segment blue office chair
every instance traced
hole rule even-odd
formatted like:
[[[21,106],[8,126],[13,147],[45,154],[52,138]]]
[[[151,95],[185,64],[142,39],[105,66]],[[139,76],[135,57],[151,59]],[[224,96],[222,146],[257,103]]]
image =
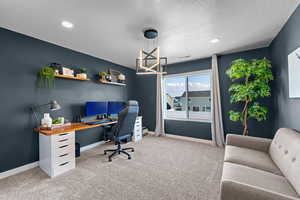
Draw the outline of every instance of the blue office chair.
[[[112,157],[116,155],[116,154],[120,154],[122,153],[128,156],[128,159],[131,159],[131,157],[127,150],[132,150],[130,151],[134,152],[134,148],[131,147],[127,148],[122,148],[121,145],[122,142],[127,142],[131,140],[133,133],[135,122],[138,115],[139,109],[138,102],[136,101],[128,101],[127,106],[126,108],[121,111],[118,115],[118,123],[114,126],[113,127],[111,133],[111,134],[107,137],[114,141],[118,148],[114,149],[104,150],[104,154],[106,155],[108,151],[113,153],[108,157],[108,161],[110,162],[112,161]]]

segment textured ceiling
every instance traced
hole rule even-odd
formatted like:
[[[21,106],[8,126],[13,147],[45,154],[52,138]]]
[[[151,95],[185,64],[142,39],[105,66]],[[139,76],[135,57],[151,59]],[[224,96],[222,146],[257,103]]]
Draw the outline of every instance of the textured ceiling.
[[[18,32],[100,58],[129,67],[134,67],[139,49],[148,44],[143,40],[142,30],[147,27],[155,27],[159,32],[158,43],[160,47],[162,56],[167,56],[170,63],[186,61],[210,56],[215,53],[219,54],[267,46],[277,34],[289,17],[299,4],[300,0],[106,0],[92,0],[86,1],[78,0],[0,0],[0,26]],[[74,23],[74,28],[69,31],[60,25],[64,19]],[[219,38],[221,42],[213,44],[208,41],[214,38]]]

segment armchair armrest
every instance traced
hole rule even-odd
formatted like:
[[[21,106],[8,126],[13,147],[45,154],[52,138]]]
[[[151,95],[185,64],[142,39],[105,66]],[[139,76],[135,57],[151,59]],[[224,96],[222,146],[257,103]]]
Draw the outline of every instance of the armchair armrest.
[[[272,141],[271,139],[262,138],[249,136],[245,136],[232,134],[228,134],[226,137],[226,145],[230,145],[234,146],[247,148],[260,151],[267,152],[268,152],[270,145]]]

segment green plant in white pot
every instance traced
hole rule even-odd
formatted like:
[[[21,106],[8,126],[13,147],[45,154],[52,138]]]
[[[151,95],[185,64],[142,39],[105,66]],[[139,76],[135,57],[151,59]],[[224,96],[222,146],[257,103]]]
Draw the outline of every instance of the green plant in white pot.
[[[38,87],[45,88],[52,88],[54,87],[55,73],[53,68],[46,66],[45,66],[41,68],[38,74]]]
[[[234,83],[230,86],[229,90],[231,93],[231,103],[239,103],[243,105],[241,111],[229,110],[230,121],[241,121],[244,128],[243,131],[243,135],[248,135],[248,120],[252,118],[258,121],[266,120],[267,118],[268,108],[260,105],[257,101],[257,99],[271,96],[271,90],[269,84],[270,81],[274,79],[271,68],[271,64],[269,60],[265,58],[261,59],[255,59],[248,61],[244,59],[238,59],[232,62],[231,67],[225,72]]]
[[[76,75],[79,77],[85,79],[87,79],[87,72],[88,72],[87,68],[80,68],[80,73]]]

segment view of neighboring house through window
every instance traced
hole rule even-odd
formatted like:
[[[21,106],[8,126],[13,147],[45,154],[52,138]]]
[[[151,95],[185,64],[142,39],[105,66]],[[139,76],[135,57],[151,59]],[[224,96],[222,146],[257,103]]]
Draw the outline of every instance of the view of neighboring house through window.
[[[199,120],[210,121],[211,117],[211,87],[210,82],[211,76],[210,71],[207,70],[203,71],[184,74],[164,76],[164,99],[164,117],[168,119],[178,119],[195,120]]]
[[[188,83],[188,102],[189,110],[188,114],[190,119],[197,119],[210,120],[211,109],[210,78],[210,73],[202,73],[204,74],[192,75],[187,77]]]
[[[173,78],[166,78],[165,81],[165,94],[166,108],[167,112],[165,112],[165,116],[168,118],[186,119],[187,117],[187,113],[186,104],[184,104],[186,97],[186,92],[185,94],[186,88],[186,77],[175,77]]]

